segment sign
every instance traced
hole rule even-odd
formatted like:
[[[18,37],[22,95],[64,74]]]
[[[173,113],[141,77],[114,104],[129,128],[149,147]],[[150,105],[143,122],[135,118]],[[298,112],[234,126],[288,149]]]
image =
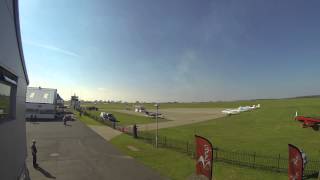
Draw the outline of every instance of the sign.
[[[303,160],[302,155],[300,149],[290,144],[288,144],[289,152],[289,157],[288,174],[289,180],[302,180],[303,174]]]
[[[213,158],[213,151],[212,144],[206,138],[199,136],[195,135],[196,151],[196,174],[199,175],[203,175],[207,177],[210,180],[212,179]]]

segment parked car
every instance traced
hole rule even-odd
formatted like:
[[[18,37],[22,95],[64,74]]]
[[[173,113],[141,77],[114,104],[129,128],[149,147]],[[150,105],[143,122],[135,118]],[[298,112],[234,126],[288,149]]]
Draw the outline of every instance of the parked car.
[[[108,120],[112,122],[117,122],[116,118],[112,115],[114,114],[103,112],[100,113],[100,118],[105,121]]]

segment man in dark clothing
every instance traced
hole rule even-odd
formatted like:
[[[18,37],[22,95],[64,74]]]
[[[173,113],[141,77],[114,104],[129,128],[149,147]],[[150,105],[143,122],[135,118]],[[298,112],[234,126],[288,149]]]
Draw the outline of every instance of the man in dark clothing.
[[[67,121],[68,116],[66,114],[63,118],[64,125],[66,126],[67,124],[66,125]]]
[[[33,167],[36,168],[38,167],[37,160],[37,149],[35,143],[36,145],[36,141],[34,140],[32,140],[31,153],[32,151],[33,161]]]

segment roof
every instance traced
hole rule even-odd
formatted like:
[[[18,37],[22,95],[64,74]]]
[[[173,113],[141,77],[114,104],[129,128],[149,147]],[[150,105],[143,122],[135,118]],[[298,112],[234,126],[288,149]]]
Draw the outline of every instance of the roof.
[[[57,90],[55,89],[44,88],[38,87],[28,87],[27,89],[26,98],[26,102],[29,103],[37,103],[50,104],[54,104],[57,97]]]

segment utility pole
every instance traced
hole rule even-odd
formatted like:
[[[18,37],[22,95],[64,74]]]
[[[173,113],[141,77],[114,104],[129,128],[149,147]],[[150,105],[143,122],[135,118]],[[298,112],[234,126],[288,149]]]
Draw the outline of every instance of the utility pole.
[[[156,140],[155,138],[156,142],[156,148],[158,148],[158,113],[159,105],[157,104],[153,105],[156,107]]]

